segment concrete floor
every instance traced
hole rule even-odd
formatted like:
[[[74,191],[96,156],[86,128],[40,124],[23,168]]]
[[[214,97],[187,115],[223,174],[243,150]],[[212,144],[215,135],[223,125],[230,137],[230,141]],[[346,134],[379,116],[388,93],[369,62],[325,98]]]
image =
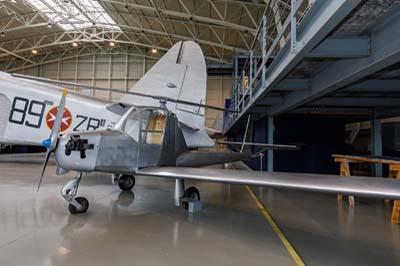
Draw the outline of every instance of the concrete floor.
[[[244,187],[207,183],[196,183],[202,194],[204,211],[192,215],[173,205],[173,180],[139,177],[132,193],[121,192],[117,186],[110,185],[110,175],[94,174],[84,176],[78,195],[85,195],[90,201],[88,214],[70,215],[66,204],[59,194],[60,187],[74,175],[70,174],[60,177],[54,175],[54,166],[48,166],[45,180],[40,192],[35,193],[41,165],[2,163],[0,167],[0,266],[23,265],[175,265],[296,265]],[[346,202],[339,206],[334,196],[279,190],[253,188],[256,193],[270,211],[288,239],[307,265],[400,265],[400,239],[399,226],[390,225],[390,208],[379,202],[363,201],[350,210]]]

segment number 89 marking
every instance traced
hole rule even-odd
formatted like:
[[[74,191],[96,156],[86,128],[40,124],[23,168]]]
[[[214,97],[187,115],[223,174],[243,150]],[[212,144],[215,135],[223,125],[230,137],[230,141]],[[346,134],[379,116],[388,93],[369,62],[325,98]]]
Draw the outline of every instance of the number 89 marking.
[[[29,99],[24,98],[20,97],[15,97],[13,101],[12,107],[9,118],[9,122],[21,125],[25,123],[26,126],[36,128],[40,128],[42,122],[45,109],[45,103],[33,100],[29,102]],[[35,117],[37,121],[25,121],[27,113],[30,117]]]

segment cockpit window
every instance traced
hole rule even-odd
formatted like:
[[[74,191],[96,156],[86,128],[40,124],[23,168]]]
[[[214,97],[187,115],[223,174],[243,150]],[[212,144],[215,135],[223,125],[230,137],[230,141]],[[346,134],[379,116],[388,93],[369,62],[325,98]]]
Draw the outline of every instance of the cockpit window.
[[[164,131],[166,125],[167,115],[163,110],[159,110],[155,109],[156,110],[147,110],[141,113],[142,123],[142,144],[162,144],[163,137]]]
[[[127,118],[124,126],[122,130],[132,137],[135,141],[139,142],[141,140],[141,144],[162,144],[163,137],[164,131],[166,124],[167,118],[167,114],[164,110],[156,109],[133,109]]]
[[[139,141],[140,129],[140,119],[138,111],[135,108],[129,115],[127,119],[126,120],[123,130],[137,142]]]

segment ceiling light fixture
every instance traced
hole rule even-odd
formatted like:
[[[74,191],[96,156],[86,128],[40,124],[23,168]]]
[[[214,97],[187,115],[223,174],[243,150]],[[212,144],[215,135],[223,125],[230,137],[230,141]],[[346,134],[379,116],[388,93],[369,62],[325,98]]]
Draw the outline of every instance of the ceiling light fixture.
[[[72,45],[74,47],[78,47],[80,45],[76,42],[73,42]]]
[[[114,43],[116,42],[110,41],[109,44],[110,47],[115,47],[116,44]]]
[[[153,48],[152,48],[151,52],[154,54],[157,53],[157,49]]]
[[[35,55],[38,54],[38,50],[34,49],[33,48],[31,52],[33,52],[31,53]]]

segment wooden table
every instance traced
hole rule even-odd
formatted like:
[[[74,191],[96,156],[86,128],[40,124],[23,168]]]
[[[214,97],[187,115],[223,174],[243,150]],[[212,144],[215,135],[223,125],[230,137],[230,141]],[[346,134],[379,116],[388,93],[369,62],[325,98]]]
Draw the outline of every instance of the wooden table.
[[[349,163],[376,163],[385,164],[389,165],[389,178],[395,178],[400,179],[400,159],[387,157],[358,156],[333,154],[332,156],[336,162],[340,163],[340,175],[345,176],[351,176]],[[392,224],[398,224],[400,217],[400,201],[395,199],[393,206],[391,220]],[[355,205],[354,196],[348,196],[348,200],[351,207]],[[340,194],[336,196],[338,200],[342,200],[344,196]]]

